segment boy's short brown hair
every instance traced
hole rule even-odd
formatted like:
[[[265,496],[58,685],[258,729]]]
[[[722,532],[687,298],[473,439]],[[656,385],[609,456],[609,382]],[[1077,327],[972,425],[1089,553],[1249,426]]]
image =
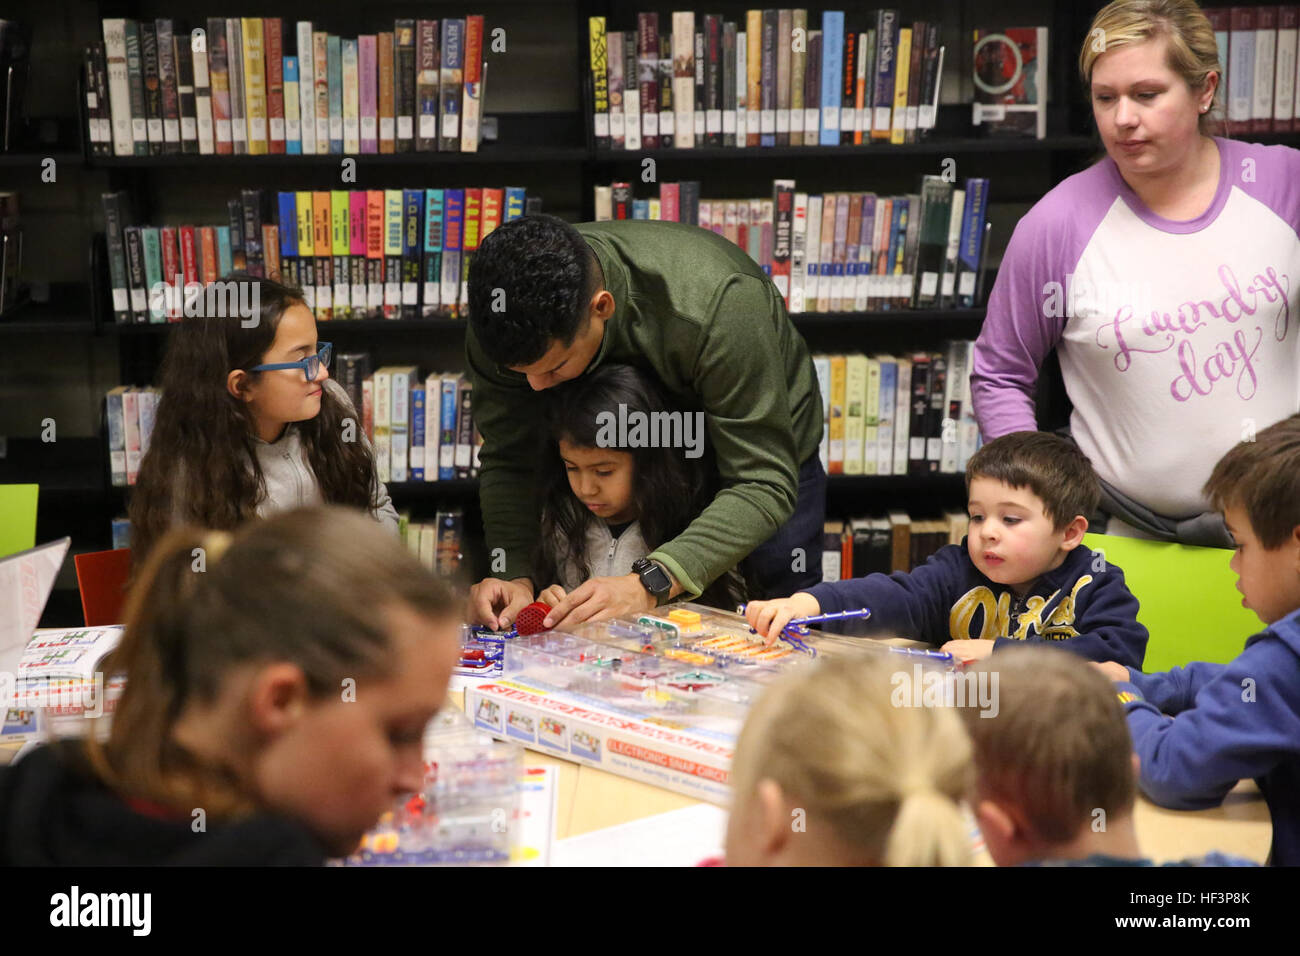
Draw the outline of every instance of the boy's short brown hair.
[[[1036,431],[1020,431],[1004,435],[983,445],[970,459],[966,471],[967,490],[975,477],[982,477],[998,481],[1015,488],[1029,488],[1043,503],[1047,514],[1058,532],[1080,514],[1089,519],[1097,509],[1101,494],[1100,485],[1090,461],[1072,441],[1052,433]]]
[[[1037,840],[1050,844],[1067,843],[1093,822],[1097,809],[1114,818],[1131,812],[1137,794],[1130,733],[1112,682],[1083,659],[1058,649],[1019,646],[998,654],[971,668],[997,675],[997,710],[995,717],[983,717],[979,708],[956,708],[963,714],[974,748],[979,798],[1000,800],[1020,810]]]
[[[1241,505],[1249,518],[1254,534],[1265,549],[1274,550],[1289,539],[1300,522],[1300,414],[1282,420],[1258,432],[1253,441],[1240,441],[1218,461],[1204,487],[1204,492],[1216,510],[1223,511],[1227,506]]]

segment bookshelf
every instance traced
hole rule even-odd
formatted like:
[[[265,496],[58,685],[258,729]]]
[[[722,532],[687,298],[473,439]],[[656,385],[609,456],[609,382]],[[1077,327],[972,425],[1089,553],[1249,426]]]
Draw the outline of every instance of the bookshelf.
[[[906,191],[947,157],[957,160],[959,177],[990,177],[994,244],[985,295],[1015,220],[1058,181],[1086,166],[1101,151],[1075,72],[1076,48],[1100,2],[1008,0],[896,3],[906,18],[938,20],[949,50],[934,131],[925,141],[899,145],[662,149],[614,152],[596,149],[590,123],[592,91],[587,72],[587,17],[604,15],[613,29],[634,26],[639,9],[657,9],[663,19],[674,7],[620,0],[391,2],[326,12],[302,0],[260,2],[254,10],[236,11],[211,1],[19,0],[10,17],[34,24],[37,40],[29,81],[59,135],[25,152],[0,153],[0,183],[24,196],[39,187],[41,159],[56,159],[60,186],[84,221],[90,240],[70,248],[57,269],[29,261],[24,277],[50,280],[37,296],[0,318],[0,346],[17,362],[37,364],[55,351],[92,353],[116,367],[115,384],[149,385],[156,375],[169,330],[167,325],[116,325],[110,304],[102,231],[102,193],[127,190],[140,223],[209,219],[241,188],[337,189],[340,155],[92,156],[87,139],[80,48],[99,35],[102,17],[170,17],[193,24],[210,15],[238,12],[318,21],[319,28],[351,37],[402,17],[484,14],[489,27],[506,26],[512,51],[491,62],[483,115],[497,119],[497,135],[474,153],[355,154],[358,189],[515,183],[542,197],[544,210],[575,222],[594,218],[593,187],[621,178],[638,184],[641,159],[654,158],[659,180],[699,179],[710,198],[763,196],[776,178],[795,178],[801,190]],[[127,491],[109,484],[101,395],[92,388],[78,433],[46,446],[26,417],[8,416],[0,427],[12,431],[0,467],[0,482],[38,481],[42,486],[38,540],[71,533],[75,552],[109,547],[110,519],[124,510]],[[1045,23],[1050,29],[1048,128],[1045,139],[992,139],[971,134],[970,115],[971,29],[978,24]],[[910,350],[977,336],[985,311],[977,308],[797,314],[791,318],[814,352]],[[416,361],[426,368],[463,368],[464,321],[360,319],[322,323],[338,351],[370,350],[376,365]],[[841,518],[891,508],[929,510],[962,504],[961,475],[831,477],[827,513]],[[479,526],[476,480],[392,483],[388,488],[399,509],[409,507],[418,521],[443,499],[465,507],[467,540]],[[1063,423],[1067,409],[1059,382],[1048,381],[1039,400],[1043,425]],[[79,624],[79,608],[65,580],[43,624]],[[864,17],[869,4],[840,3],[809,6],[810,16],[828,7]],[[736,21],[751,4],[727,2],[706,7]],[[81,387],[76,361],[64,360],[62,389]],[[1249,139],[1297,144],[1300,134],[1260,134]],[[23,229],[40,236],[45,221],[24,211]],[[486,572],[480,548],[466,541],[475,572]]]

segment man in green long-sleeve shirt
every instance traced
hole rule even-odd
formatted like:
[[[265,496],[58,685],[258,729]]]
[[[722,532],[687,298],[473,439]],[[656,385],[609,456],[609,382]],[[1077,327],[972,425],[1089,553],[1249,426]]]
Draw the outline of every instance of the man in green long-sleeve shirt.
[[[702,410],[722,481],[721,490],[684,532],[654,550],[638,573],[589,580],[554,607],[547,626],[641,612],[679,595],[697,596],[717,577],[744,559],[759,596],[784,596],[820,581],[826,479],[818,454],[823,428],[821,400],[811,357],[771,280],[738,246],[717,235],[683,223],[634,220],[569,225],[550,216],[529,216],[501,226],[487,237],[473,258],[469,278],[470,323],[466,348],[475,422],[481,434],[480,493],[488,549],[495,555],[494,576],[474,586],[472,611],[478,622],[504,628],[548,581],[532,581],[532,559],[539,532],[535,488],[542,409],[535,392],[577,377],[604,363],[625,363],[652,371],[681,408]]]

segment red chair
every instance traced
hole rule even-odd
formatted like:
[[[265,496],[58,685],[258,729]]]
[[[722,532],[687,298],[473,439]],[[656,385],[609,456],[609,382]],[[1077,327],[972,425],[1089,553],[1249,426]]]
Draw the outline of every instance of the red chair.
[[[74,555],[74,561],[86,627],[120,624],[126,586],[130,570],[130,549],[118,549],[114,550]]]

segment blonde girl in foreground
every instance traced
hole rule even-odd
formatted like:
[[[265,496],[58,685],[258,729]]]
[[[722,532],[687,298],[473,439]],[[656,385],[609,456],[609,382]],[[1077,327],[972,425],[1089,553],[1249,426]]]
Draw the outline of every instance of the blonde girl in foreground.
[[[892,675],[913,673],[883,656],[863,660],[822,662],[787,676],[772,685],[751,711],[737,746],[732,775],[734,800],[726,838],[726,863],[733,866],[820,865],[955,866],[970,862],[970,829],[961,804],[971,790],[973,775],[970,742],[957,714],[950,708],[895,706],[891,703]]]

